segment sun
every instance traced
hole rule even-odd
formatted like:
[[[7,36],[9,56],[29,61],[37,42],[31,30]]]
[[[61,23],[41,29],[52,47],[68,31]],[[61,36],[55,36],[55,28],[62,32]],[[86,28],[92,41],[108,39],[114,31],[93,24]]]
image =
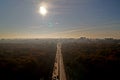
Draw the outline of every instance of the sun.
[[[39,11],[40,14],[44,16],[47,14],[47,10],[46,7],[42,6],[40,6]]]

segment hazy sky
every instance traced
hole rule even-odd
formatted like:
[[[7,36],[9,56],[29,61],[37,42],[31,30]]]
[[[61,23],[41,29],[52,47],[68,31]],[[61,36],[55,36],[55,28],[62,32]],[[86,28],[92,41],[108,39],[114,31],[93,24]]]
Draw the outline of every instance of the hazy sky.
[[[79,37],[84,36],[90,38],[105,38],[107,37],[120,38],[120,0],[0,0],[0,38],[45,38],[74,37]],[[44,4],[47,8],[47,12],[49,12],[44,16],[42,16],[39,12],[39,7],[42,5],[40,4]]]

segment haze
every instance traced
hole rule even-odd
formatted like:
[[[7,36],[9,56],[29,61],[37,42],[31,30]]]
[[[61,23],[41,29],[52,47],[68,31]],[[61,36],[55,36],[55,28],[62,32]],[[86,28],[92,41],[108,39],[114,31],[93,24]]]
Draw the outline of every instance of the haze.
[[[120,4],[120,0],[49,0],[23,0],[0,0],[0,38],[78,38],[84,36],[84,37],[93,38],[104,38],[109,37],[116,38],[120,38],[120,8],[119,10],[120,7],[119,2]],[[48,11],[47,15],[43,16],[39,14],[39,9],[41,5],[43,5],[47,7],[47,11]]]

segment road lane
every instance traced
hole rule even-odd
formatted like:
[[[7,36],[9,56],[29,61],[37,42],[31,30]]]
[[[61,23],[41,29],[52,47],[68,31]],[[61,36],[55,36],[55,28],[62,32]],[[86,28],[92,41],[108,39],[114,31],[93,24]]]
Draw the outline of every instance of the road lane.
[[[63,58],[61,52],[61,43],[58,43],[57,46],[57,50],[55,60],[53,71],[52,78],[52,80],[66,80],[66,76],[63,62]]]

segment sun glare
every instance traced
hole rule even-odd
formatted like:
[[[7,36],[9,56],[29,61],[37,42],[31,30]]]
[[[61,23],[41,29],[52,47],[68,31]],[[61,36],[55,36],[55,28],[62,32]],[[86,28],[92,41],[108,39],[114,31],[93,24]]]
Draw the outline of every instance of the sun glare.
[[[42,5],[39,9],[40,15],[41,13],[44,17],[47,13],[47,9],[43,6]]]

